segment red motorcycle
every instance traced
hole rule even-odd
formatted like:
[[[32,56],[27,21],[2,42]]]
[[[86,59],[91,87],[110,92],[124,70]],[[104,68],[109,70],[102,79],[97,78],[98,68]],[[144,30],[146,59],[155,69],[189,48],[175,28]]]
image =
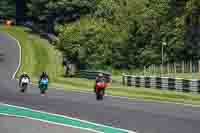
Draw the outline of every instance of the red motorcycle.
[[[96,90],[95,91],[96,95],[96,99],[99,100],[103,100],[103,97],[105,93],[105,89],[107,86],[108,85],[104,82],[98,82],[96,85]]]

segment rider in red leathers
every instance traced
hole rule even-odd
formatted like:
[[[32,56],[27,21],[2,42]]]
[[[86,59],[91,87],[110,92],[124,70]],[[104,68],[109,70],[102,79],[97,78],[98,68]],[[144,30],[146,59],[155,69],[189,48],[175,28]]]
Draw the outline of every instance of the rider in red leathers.
[[[94,92],[96,92],[96,87],[97,83],[101,82],[105,82],[105,79],[103,74],[101,73],[100,72],[96,78],[95,84],[94,87]]]

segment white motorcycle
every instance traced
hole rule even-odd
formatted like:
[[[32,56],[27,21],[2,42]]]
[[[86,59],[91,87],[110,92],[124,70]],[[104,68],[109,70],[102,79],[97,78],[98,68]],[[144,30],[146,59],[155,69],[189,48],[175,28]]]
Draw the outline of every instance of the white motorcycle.
[[[25,77],[21,79],[21,85],[20,83],[21,90],[19,91],[24,92],[27,90],[30,80],[29,82],[29,79],[27,77]]]

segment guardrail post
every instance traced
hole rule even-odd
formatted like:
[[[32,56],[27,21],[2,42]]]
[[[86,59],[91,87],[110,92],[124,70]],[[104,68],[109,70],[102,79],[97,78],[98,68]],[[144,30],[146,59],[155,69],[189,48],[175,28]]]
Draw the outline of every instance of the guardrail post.
[[[145,77],[145,86],[146,88],[150,88],[151,87],[150,83],[151,79],[150,77]]]
[[[190,80],[187,80],[183,79],[182,82],[183,80],[183,85],[182,83],[183,87],[182,85],[183,91],[184,92],[190,92]]]
[[[168,78],[164,77],[160,79],[162,80],[161,88],[162,86],[162,89],[168,89]]]
[[[175,82],[175,87],[177,91],[183,91],[183,79],[177,78]]]
[[[196,92],[198,92],[198,80],[190,80],[190,87],[189,87],[191,91]]]
[[[160,77],[156,77],[156,88],[160,88],[159,89],[161,88],[162,81]]]
[[[140,77],[135,77],[135,85],[136,87],[140,87]]]
[[[127,76],[127,84],[128,86],[132,86],[132,77],[131,76]]]
[[[155,88],[156,86],[156,77],[151,77],[150,80],[150,86]]]
[[[125,78],[126,80],[126,77],[123,73],[122,78],[122,84],[125,85],[126,83]]]
[[[136,86],[136,77],[134,76],[132,76],[132,86]]]
[[[168,78],[168,89],[173,90],[175,90],[176,89],[175,84],[175,79],[173,78]]]
[[[140,87],[145,87],[145,77],[144,76],[140,76]]]
[[[197,81],[198,85],[198,91],[196,92],[200,93],[200,80]]]

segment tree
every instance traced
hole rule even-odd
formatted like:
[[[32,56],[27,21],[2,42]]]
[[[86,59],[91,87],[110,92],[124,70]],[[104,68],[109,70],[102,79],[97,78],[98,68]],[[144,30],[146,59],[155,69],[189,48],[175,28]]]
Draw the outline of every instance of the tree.
[[[0,3],[0,16],[4,18],[11,18],[15,17],[16,9],[15,4],[15,0],[1,0]]]
[[[43,26],[47,26],[48,31],[53,31],[55,26],[55,31],[59,34],[60,41],[57,45],[67,56],[70,59],[80,65],[84,65],[90,68],[104,68],[108,67],[119,68],[143,68],[144,66],[148,66],[152,64],[161,64],[161,54],[162,42],[166,42],[168,46],[165,46],[166,62],[169,62],[191,58],[200,59],[199,49],[200,51],[199,38],[200,35],[199,30],[199,0],[187,0],[183,2],[180,0],[32,0],[29,4],[30,15],[33,16],[41,23],[43,22]]]
[[[90,17],[86,17],[81,19],[80,22],[78,22],[71,24],[65,25],[60,27],[60,38],[61,42],[57,46],[64,51],[68,58],[76,62],[80,62],[80,64],[84,64],[88,66],[88,68],[105,68],[109,66],[112,66],[112,45],[117,42],[120,38],[119,34],[113,30],[114,28],[113,26],[108,23],[99,19],[95,19]]]
[[[29,5],[28,3],[29,11],[29,16],[33,16],[36,20],[40,22],[40,23],[42,22],[45,24],[42,26],[47,26],[46,29],[49,32],[53,32],[54,30],[55,23],[60,22],[58,23],[63,23],[73,21],[80,18],[78,17],[82,14],[86,14],[92,11],[95,6],[95,0],[30,0]]]
[[[26,3],[27,5],[27,0],[16,0],[16,17],[15,15],[17,22],[18,23],[23,22],[25,20],[27,8]]]

